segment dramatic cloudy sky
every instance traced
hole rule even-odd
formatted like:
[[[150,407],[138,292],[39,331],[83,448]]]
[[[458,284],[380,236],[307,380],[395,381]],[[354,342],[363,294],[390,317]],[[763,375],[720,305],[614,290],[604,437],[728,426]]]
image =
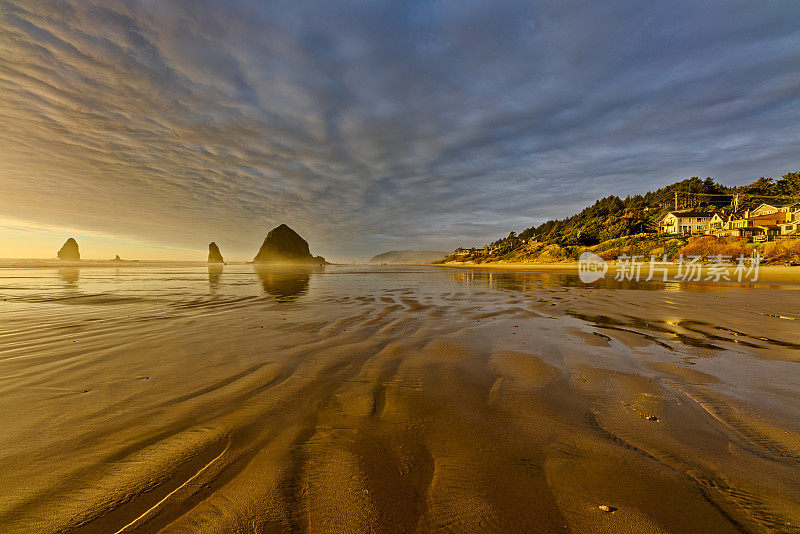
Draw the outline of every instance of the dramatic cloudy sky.
[[[731,185],[800,168],[800,1],[569,1],[517,2],[458,0],[443,1],[83,0],[0,0],[0,256],[51,255],[70,234],[83,239],[89,255],[103,257],[116,251],[147,257],[195,257],[213,239],[229,257],[251,258],[268,229],[284,221],[308,239],[313,251],[341,261],[399,248],[443,248],[480,243],[553,217],[569,215],[602,195],[646,191],[685,176],[713,176]]]

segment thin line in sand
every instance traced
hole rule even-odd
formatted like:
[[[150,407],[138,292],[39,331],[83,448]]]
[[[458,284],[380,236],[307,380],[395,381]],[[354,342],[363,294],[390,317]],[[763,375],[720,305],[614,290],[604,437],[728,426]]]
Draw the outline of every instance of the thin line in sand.
[[[222,457],[226,453],[230,446],[231,442],[229,436],[226,446],[220,454],[214,458],[204,466],[196,473],[179,486],[169,493],[163,498],[147,510],[130,522],[114,533],[116,534],[121,534],[128,528],[133,526],[165,502],[173,495],[195,479],[214,463]]]

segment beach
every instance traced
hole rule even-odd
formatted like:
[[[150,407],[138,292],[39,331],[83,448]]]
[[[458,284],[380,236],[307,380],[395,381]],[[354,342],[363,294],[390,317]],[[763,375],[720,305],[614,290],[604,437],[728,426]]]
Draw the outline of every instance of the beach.
[[[763,278],[757,283],[599,281],[584,285],[570,269],[485,269],[495,264],[455,268],[435,266],[335,266],[285,270],[242,265],[152,264],[55,266],[0,264],[0,418],[0,523],[4,532],[365,532],[431,531],[648,532],[800,532],[800,286],[791,278]]]
[[[443,267],[453,268],[480,269],[495,269],[573,273],[578,273],[580,266],[579,262],[534,263],[501,261],[482,263],[468,262],[447,262],[439,265]],[[800,266],[794,265],[768,264],[760,264],[755,276],[742,276],[741,282],[800,283]],[[663,272],[666,268],[667,279],[673,281],[680,281],[681,272],[678,261],[670,261],[667,266],[657,266],[653,273],[653,279],[658,280],[663,279]],[[631,274],[630,259],[622,262],[616,261],[608,261],[609,269],[608,276],[614,277],[624,270],[626,277]],[[640,262],[639,270],[642,280],[647,280],[650,273],[650,258],[639,258],[635,261]],[[739,282],[736,270],[737,263],[733,262],[725,268],[727,279],[718,280],[723,282]],[[705,272],[712,262],[708,261],[701,263]],[[704,281],[709,273],[703,273],[700,281]]]

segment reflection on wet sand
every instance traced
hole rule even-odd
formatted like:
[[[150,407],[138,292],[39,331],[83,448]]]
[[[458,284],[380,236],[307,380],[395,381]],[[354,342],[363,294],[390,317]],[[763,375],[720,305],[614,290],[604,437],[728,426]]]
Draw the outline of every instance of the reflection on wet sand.
[[[124,269],[110,287],[106,271],[81,270],[81,293],[53,290],[51,267],[41,288],[29,269],[2,279],[5,301],[1,307],[0,394],[0,529],[4,532],[259,532],[282,531],[375,532],[442,531],[477,532],[798,532],[800,483],[800,290],[729,287],[725,290],[637,290],[645,287],[577,285],[562,273],[508,273],[415,268],[326,267],[325,273],[234,265],[225,267],[225,283],[209,296],[210,271],[202,265]]]
[[[64,284],[64,287],[67,288],[74,289],[78,287],[77,283],[79,279],[80,274],[80,270],[78,268],[68,267],[60,268],[59,267],[58,272],[60,277]]]
[[[218,264],[216,265],[208,265],[208,275],[209,287],[212,292],[215,292],[219,288],[220,284],[221,277],[223,272],[223,266]]]
[[[278,302],[285,302],[293,300],[307,292],[309,285],[311,274],[319,271],[322,267],[309,267],[299,266],[293,267],[255,266],[254,269],[260,280],[262,285],[263,291],[267,294],[277,297]]]
[[[679,291],[702,292],[739,288],[768,287],[767,283],[735,282],[707,282],[703,281],[655,280],[647,281],[645,275],[639,280],[618,280],[612,275],[587,284],[581,281],[577,273],[570,272],[526,271],[510,270],[504,271],[492,269],[466,269],[456,268],[448,270],[449,276],[454,280],[464,283],[482,285],[488,288],[503,290],[526,291],[556,286],[566,288],[570,287],[590,289],[640,290],[675,292]]]

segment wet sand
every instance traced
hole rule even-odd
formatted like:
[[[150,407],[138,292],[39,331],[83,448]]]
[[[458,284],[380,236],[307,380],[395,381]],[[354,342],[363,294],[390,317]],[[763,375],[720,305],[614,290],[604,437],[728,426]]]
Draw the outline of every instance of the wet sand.
[[[405,531],[674,532],[800,532],[800,286],[693,283],[580,283],[572,274],[426,267],[334,267],[302,272],[277,272],[247,266],[0,269],[0,529],[4,532],[267,532],[293,530],[321,532]]]
[[[450,262],[440,265],[447,268],[522,270],[529,271],[568,272],[577,273],[580,265],[576,262],[529,263],[498,261],[489,263],[459,262]],[[800,266],[793,266],[770,264],[760,265],[755,276],[748,272],[743,272],[741,281],[800,283]],[[668,279],[673,281],[680,280],[679,266],[675,263],[666,267],[657,266],[652,278],[662,281],[665,268]],[[631,275],[631,267],[620,266],[617,262],[611,261],[609,265],[608,277],[613,277],[622,271],[627,275]],[[719,277],[723,281],[739,282],[739,277],[734,264],[724,270],[724,276]],[[649,259],[636,259],[643,264],[638,268],[641,274],[641,280],[646,280],[650,272]],[[713,281],[714,277],[708,270],[709,262],[703,265],[700,279],[704,280],[710,276]],[[697,278],[691,274],[688,278]]]

